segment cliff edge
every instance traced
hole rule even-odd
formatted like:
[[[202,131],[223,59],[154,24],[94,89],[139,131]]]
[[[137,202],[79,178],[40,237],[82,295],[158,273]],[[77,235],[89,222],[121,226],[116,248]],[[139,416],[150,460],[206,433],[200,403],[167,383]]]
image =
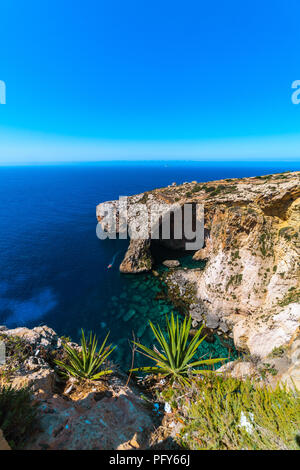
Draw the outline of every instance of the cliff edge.
[[[216,329],[221,327],[230,330],[237,348],[251,355],[266,358],[279,348],[288,348],[289,342],[299,339],[300,303],[300,172],[287,172],[279,174],[237,179],[228,179],[202,183],[193,182],[156,189],[128,198],[128,206],[138,203],[145,204],[153,216],[157,203],[163,203],[172,210],[172,205],[176,203],[182,207],[186,203],[196,204],[201,202],[204,206],[204,225],[205,237],[203,247],[194,253],[194,260],[206,260],[205,269],[171,269],[167,280],[170,287],[178,285],[180,279],[191,284],[194,288],[196,293],[190,308],[190,313],[195,321],[209,321],[211,326]],[[131,240],[128,250],[120,267],[121,272],[134,273],[151,270],[155,262],[151,250],[153,242],[149,237],[142,240]],[[175,250],[183,249],[186,240],[165,240],[159,239],[154,242]],[[101,223],[102,203],[97,208],[97,219]],[[128,217],[128,226],[137,222],[133,218]],[[300,381],[299,373],[293,372],[295,381]],[[161,214],[157,214],[157,225],[161,223]],[[116,212],[118,212],[118,201],[113,201]]]

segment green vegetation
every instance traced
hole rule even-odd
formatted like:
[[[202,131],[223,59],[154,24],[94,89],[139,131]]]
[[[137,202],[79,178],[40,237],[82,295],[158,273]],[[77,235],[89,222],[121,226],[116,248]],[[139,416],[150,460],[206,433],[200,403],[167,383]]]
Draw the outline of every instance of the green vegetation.
[[[216,196],[222,194],[226,195],[227,194],[235,192],[237,190],[237,186],[235,185],[228,185],[220,184],[217,186],[207,186],[206,184],[200,185],[201,184],[197,184],[191,188],[186,194],[187,197],[189,197],[196,193],[197,193],[203,190],[204,191],[211,196]],[[225,180],[228,181],[232,181],[230,180]]]
[[[300,290],[293,287],[289,289],[289,290],[282,300],[277,303],[282,307],[284,307],[290,304],[291,303],[296,303],[300,301]]]
[[[260,245],[260,249],[263,256],[266,256],[267,250],[266,252],[266,247],[265,243],[266,235],[264,232],[260,237],[259,239]]]
[[[147,201],[149,197],[150,192],[145,192],[141,198],[138,202],[138,204],[145,204]]]
[[[298,238],[298,234],[294,228],[289,226],[288,226],[279,230],[279,236],[283,237],[284,238],[288,241],[290,241],[294,238]]]
[[[32,348],[29,343],[25,341],[17,336],[9,336],[4,334],[0,334],[0,341],[3,341],[5,343],[6,355],[6,365],[0,368],[0,377],[8,381],[12,375],[16,372],[32,352]]]
[[[112,370],[103,369],[106,360],[115,348],[111,344],[105,347],[109,334],[109,332],[100,347],[99,351],[97,353],[97,347],[98,341],[91,331],[87,344],[84,333],[82,329],[81,347],[80,351],[75,348],[70,347],[67,343],[63,343],[63,347],[67,355],[67,361],[62,361],[56,360],[55,363],[68,375],[81,379],[95,380],[99,379],[103,376],[112,373]]]
[[[273,177],[273,175],[267,175],[263,176],[257,176],[253,178],[261,180],[265,180],[267,181],[272,179]]]
[[[218,450],[260,450],[299,449],[300,409],[300,402],[298,393],[289,391],[283,386],[272,389],[261,385],[257,385],[249,380],[242,381],[229,377],[225,378],[216,374],[210,374],[203,377],[200,381],[194,382],[189,389],[169,388],[162,392],[163,399],[169,402],[175,414],[174,418],[184,425],[180,432],[179,443],[185,448],[195,450],[205,450],[209,449]]]
[[[235,275],[231,275],[231,276],[226,286],[225,290],[227,291],[229,286],[232,284],[236,285],[240,285],[242,281],[243,275],[241,274],[237,274]]]
[[[26,388],[18,389],[19,390],[14,389],[10,386],[0,386],[0,426],[6,439],[11,447],[14,449],[20,449],[24,444],[25,440],[32,431],[36,423],[37,415],[37,405],[32,402],[30,391]]]
[[[263,232],[259,238],[259,242],[260,250],[262,254],[264,257],[273,255],[272,240],[272,234],[270,230],[265,226],[264,228],[265,232]]]
[[[172,313],[170,321],[166,316],[167,337],[164,336],[159,326],[155,327],[150,320],[149,323],[155,337],[162,349],[160,353],[156,348],[152,350],[141,344],[134,342],[135,346],[139,348],[137,351],[155,362],[157,366],[147,367],[142,367],[131,369],[131,372],[137,372],[156,373],[171,379],[171,383],[176,382],[183,384],[190,384],[189,375],[208,372],[194,368],[204,365],[212,365],[227,358],[211,359],[192,361],[200,345],[205,338],[205,335],[200,338],[204,324],[198,331],[188,344],[188,339],[192,321],[191,317],[187,320],[186,316],[182,324],[177,315],[176,322]]]
[[[271,376],[276,376],[278,372],[276,368],[272,365],[268,363],[263,363],[263,367],[259,368],[259,372],[260,372],[262,378],[265,379],[266,379],[268,374],[273,375]]]
[[[241,257],[239,255],[239,250],[237,250],[233,253],[232,253],[231,257],[232,261],[236,260],[237,259],[241,259]]]
[[[275,347],[269,355],[269,356],[274,358],[278,357],[282,357],[284,354],[286,350],[286,346],[281,346],[279,347]]]
[[[201,191],[203,188],[204,187],[198,184],[196,184],[191,190],[191,191],[189,192],[194,193]]]
[[[162,281],[166,287],[168,296],[171,300],[173,306],[181,312],[188,314],[189,310],[189,306],[193,303],[197,302],[197,296],[195,284],[191,282],[187,282],[182,290],[177,283],[173,283],[173,275],[167,272],[162,276]]]

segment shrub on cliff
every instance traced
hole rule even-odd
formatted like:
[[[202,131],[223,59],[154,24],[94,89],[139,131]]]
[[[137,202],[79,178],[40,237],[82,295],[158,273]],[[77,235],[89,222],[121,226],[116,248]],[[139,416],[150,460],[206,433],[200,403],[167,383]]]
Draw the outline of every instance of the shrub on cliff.
[[[18,389],[19,390],[14,389],[10,386],[0,386],[0,428],[2,429],[4,436],[9,444],[14,449],[21,449],[26,438],[32,433],[34,425],[36,421],[37,413],[37,404],[33,403],[30,391],[26,388]]]
[[[159,325],[156,327],[149,321],[150,326],[158,343],[162,349],[160,353],[157,349],[152,350],[141,344],[134,342],[138,352],[154,361],[157,365],[150,367],[141,367],[129,370],[132,372],[158,373],[165,377],[169,377],[172,382],[176,381],[183,384],[189,384],[191,379],[187,378],[195,374],[207,373],[207,370],[199,370],[198,367],[203,365],[208,366],[224,360],[226,358],[192,360],[196,354],[200,345],[206,336],[201,336],[202,330],[204,325],[198,330],[190,342],[188,342],[192,319],[185,317],[182,324],[177,315],[176,322],[172,313],[170,319],[166,318],[167,336],[165,337],[161,330]]]
[[[169,388],[162,392],[163,399],[169,402],[175,414],[174,419],[183,424],[179,440],[183,447],[194,450],[208,449],[213,450],[260,450],[299,449],[300,407],[299,392],[287,390],[284,386],[278,386],[274,389],[254,383],[249,380],[243,381],[228,377],[224,377],[212,374],[204,377],[188,389],[183,390],[173,388]]]
[[[82,329],[81,346],[80,350],[79,350],[70,346],[65,342],[63,343],[63,347],[67,355],[67,360],[65,361],[55,360],[55,363],[68,375],[81,379],[97,380],[105,375],[110,374],[114,371],[103,368],[106,360],[115,348],[111,345],[105,346],[109,335],[108,333],[100,347],[99,351],[97,351],[98,339],[97,341],[96,336],[91,332],[87,343],[84,333]]]

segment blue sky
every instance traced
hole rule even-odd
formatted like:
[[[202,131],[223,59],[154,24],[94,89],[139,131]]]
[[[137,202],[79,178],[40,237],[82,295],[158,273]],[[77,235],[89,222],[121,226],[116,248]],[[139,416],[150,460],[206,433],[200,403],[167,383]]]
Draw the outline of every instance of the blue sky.
[[[0,54],[0,79],[6,82],[6,105],[0,105],[0,162],[32,162],[122,159],[300,159],[300,105],[291,104],[292,82],[300,78],[299,54],[300,34],[299,22],[300,4],[297,0],[205,1],[134,0],[38,1],[11,0],[1,4]]]

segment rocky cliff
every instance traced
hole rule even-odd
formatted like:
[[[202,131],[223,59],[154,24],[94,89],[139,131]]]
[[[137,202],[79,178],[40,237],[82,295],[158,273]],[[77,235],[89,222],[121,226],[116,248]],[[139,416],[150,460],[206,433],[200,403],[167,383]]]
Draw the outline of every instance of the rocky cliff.
[[[97,450],[110,449],[127,450],[144,449],[150,447],[150,437],[158,423],[151,409],[141,397],[141,391],[131,382],[128,386],[128,377],[120,372],[113,366],[115,373],[106,380],[90,381],[77,381],[72,378],[62,378],[55,364],[55,359],[62,359],[64,355],[61,338],[50,327],[42,326],[31,329],[23,327],[10,329],[0,325],[0,341],[5,342],[7,354],[6,364],[0,367],[0,387],[9,385],[14,389],[29,388],[38,407],[37,423],[30,436],[26,436],[24,446],[26,450]],[[0,450],[9,449],[0,429]],[[68,343],[73,347],[80,348],[76,343]]]
[[[248,353],[264,358],[271,354],[274,349],[287,346],[292,339],[297,337],[300,318],[300,172],[286,173],[239,179],[230,179],[201,183],[194,182],[155,190],[128,198],[128,206],[138,203],[146,204],[149,211],[153,214],[157,203],[163,203],[172,210],[172,205],[176,203],[182,207],[186,203],[204,203],[205,227],[205,237],[204,246],[193,255],[195,260],[206,260],[205,269],[170,270],[168,281],[169,286],[175,288],[182,283],[191,285],[195,292],[190,307],[190,313],[196,321],[207,321],[213,328],[230,329],[237,348]],[[134,273],[151,269],[154,263],[151,248],[153,242],[148,237],[143,240],[131,240],[128,251],[120,267],[121,271]],[[155,241],[169,248],[182,249],[186,240],[171,240]],[[102,221],[100,204],[97,208],[98,222]],[[136,223],[134,216],[128,218],[128,225]],[[161,214],[157,214],[157,225],[161,223]],[[118,206],[116,200],[114,204],[117,212]]]

